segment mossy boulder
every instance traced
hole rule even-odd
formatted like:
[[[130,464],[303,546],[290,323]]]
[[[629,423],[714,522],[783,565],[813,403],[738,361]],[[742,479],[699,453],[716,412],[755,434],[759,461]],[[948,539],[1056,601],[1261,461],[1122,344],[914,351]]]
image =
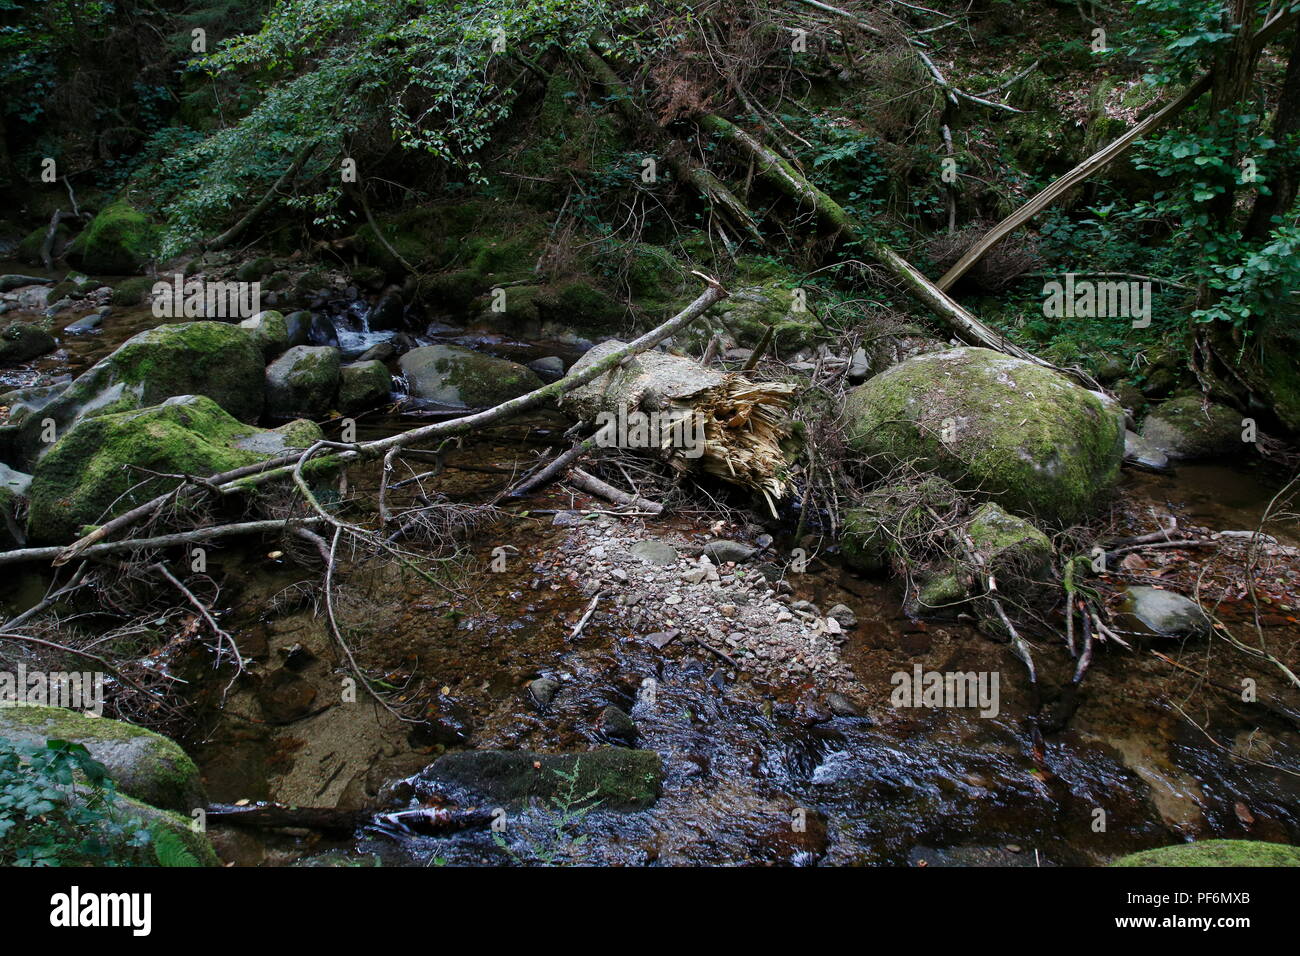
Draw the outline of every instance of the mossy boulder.
[[[506,331],[518,335],[562,340],[610,332],[622,323],[626,315],[626,308],[616,299],[586,280],[574,278],[552,285],[522,285],[490,290],[476,301],[477,323],[497,331]]]
[[[271,359],[281,354],[290,348],[290,336],[288,322],[283,314],[274,310],[265,310],[239,323],[241,328],[247,330],[256,345],[266,359]]]
[[[417,348],[405,353],[399,360],[399,366],[408,383],[409,394],[453,407],[483,408],[490,407],[540,387],[542,383],[536,374],[522,365],[455,346],[436,345]]]
[[[49,302],[55,302],[66,298],[73,299],[79,299],[88,296],[101,286],[101,283],[83,274],[76,272],[70,272],[50,289]]]
[[[150,277],[133,277],[118,283],[114,288],[110,300],[113,305],[124,307],[130,307],[140,305],[150,300],[155,280]]]
[[[769,326],[773,329],[772,347],[783,353],[814,345],[827,336],[808,303],[812,301],[808,294],[798,297],[789,279],[777,279],[762,284],[738,289],[727,299],[710,308],[703,318],[690,326],[686,337],[706,342],[716,331],[730,334],[738,346],[750,348],[757,346]]]
[[[288,350],[267,368],[265,377],[266,385],[266,413],[273,418],[324,418],[335,405],[339,387],[341,363],[338,350],[329,346],[297,346]]]
[[[1009,514],[994,502],[984,504],[972,514],[965,531],[982,561],[984,568],[998,580],[1000,588],[1015,582],[1037,581],[1044,579],[1050,568],[1054,551],[1050,539],[1040,530],[1025,519]]]
[[[603,747],[584,753],[546,754],[523,751],[482,750],[443,755],[420,775],[424,782],[461,789],[476,797],[510,807],[523,807],[535,801],[550,807],[552,799],[567,793],[569,784],[562,775],[578,774],[572,791],[578,795],[592,794],[600,809],[630,811],[646,809],[656,801],[662,789],[663,769],[661,757],[653,751],[613,747]]]
[[[261,431],[238,421],[205,396],[172,397],[159,406],[85,418],[60,438],[37,463],[32,476],[27,536],[34,542],[61,543],[77,537],[82,528],[121,513],[177,485],[180,479],[158,478],[148,481],[139,468],[170,475],[205,476],[251,464],[274,453],[291,437],[279,432],[279,438],[257,438]]]
[[[16,252],[17,260],[28,265],[40,266],[44,264],[41,253],[48,231],[48,225],[43,225],[31,231],[19,242]],[[62,256],[72,238],[71,230],[61,222],[56,228],[54,241],[51,250],[52,258],[57,259]]]
[[[120,792],[154,806],[188,815],[195,808],[205,807],[207,802],[197,767],[181,747],[171,739],[137,726],[113,719],[92,717],[65,708],[42,706],[27,706],[0,709],[0,737],[39,745],[52,738],[85,745],[94,759],[104,765]]]
[[[385,365],[381,361],[374,360],[355,363],[342,367],[340,375],[338,406],[343,413],[350,414],[377,407],[388,401],[392,386],[392,379]]]
[[[1141,430],[1141,437],[1170,459],[1196,459],[1237,454],[1243,451],[1243,415],[1222,405],[1204,403],[1200,395],[1186,395],[1170,399],[1148,413]]]
[[[264,359],[248,333],[234,325],[209,320],[155,327],[136,335],[80,376],[42,408],[43,415],[27,415],[21,422],[0,428],[0,442],[17,467],[30,468],[49,447],[42,433],[42,420],[53,420],[57,436],[62,437],[80,421],[94,416],[153,406],[177,395],[205,395],[235,417],[251,422],[260,418],[263,402]]]
[[[67,259],[88,273],[108,275],[126,275],[139,274],[158,250],[158,229],[145,214],[125,200],[119,200],[103,208],[67,248]]]
[[[1073,384],[1060,375],[1035,364],[986,349],[963,347],[909,359],[850,391],[845,407],[846,440],[850,448],[884,470],[904,464],[939,474],[969,493],[992,499],[1011,513],[1038,517],[1049,523],[1070,523],[1086,517],[1104,500],[1118,478],[1124,448],[1122,413],[1102,396]]]
[[[51,333],[40,325],[20,323],[12,323],[0,333],[0,368],[26,362],[57,349],[57,342]]]
[[[1212,839],[1147,850],[1123,856],[1109,864],[1115,867],[1291,867],[1300,866],[1300,848],[1284,844],[1247,840]]]

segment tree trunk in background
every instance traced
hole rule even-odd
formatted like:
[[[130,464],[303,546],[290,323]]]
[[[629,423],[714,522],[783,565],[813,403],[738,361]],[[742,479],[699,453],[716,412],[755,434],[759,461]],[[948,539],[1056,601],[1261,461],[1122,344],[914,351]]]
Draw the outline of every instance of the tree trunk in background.
[[[1273,218],[1287,215],[1295,200],[1300,180],[1299,165],[1293,157],[1290,162],[1280,163],[1270,178],[1268,184],[1270,191],[1267,195],[1261,192],[1257,196],[1244,232],[1247,239],[1264,239],[1273,227]],[[1282,147],[1300,132],[1300,28],[1293,36],[1289,60],[1272,129],[1272,138]]]

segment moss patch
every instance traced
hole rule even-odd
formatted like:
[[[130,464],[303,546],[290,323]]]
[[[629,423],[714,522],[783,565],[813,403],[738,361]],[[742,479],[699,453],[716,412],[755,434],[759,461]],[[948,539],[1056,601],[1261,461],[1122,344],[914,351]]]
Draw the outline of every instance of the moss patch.
[[[1300,848],[1288,845],[1256,841],[1215,839],[1148,850],[1124,856],[1109,864],[1116,867],[1289,867],[1300,866]]]

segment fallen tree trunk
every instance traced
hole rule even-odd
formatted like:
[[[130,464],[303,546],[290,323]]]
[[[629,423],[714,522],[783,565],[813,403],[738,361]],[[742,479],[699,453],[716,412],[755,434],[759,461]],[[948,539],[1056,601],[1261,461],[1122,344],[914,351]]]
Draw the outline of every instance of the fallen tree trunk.
[[[611,93],[616,107],[628,126],[662,153],[671,170],[682,180],[693,185],[706,200],[720,208],[731,224],[762,246],[764,240],[750,211],[721,180],[677,149],[671,148],[662,133],[637,107],[626,87],[616,73],[599,54],[590,49],[580,49],[578,55],[586,69]]]
[[[482,412],[421,427],[373,441],[348,445],[339,443],[317,443],[336,450],[316,460],[341,464],[379,458],[394,448],[471,433],[497,421],[540,407],[614,368],[630,357],[646,351],[684,328],[714,304],[730,295],[715,279],[696,273],[708,283],[706,290],[677,315],[623,347],[613,351],[580,370],[572,369],[566,377]],[[56,566],[65,564],[112,535],[151,516],[180,493],[192,493],[196,488],[231,494],[250,490],[270,480],[291,477],[303,456],[295,452],[229,471],[161,495],[107,522],[62,550],[52,563]]]
[[[700,125],[731,143],[751,158],[756,164],[760,176],[798,202],[812,208],[821,219],[839,233],[850,235],[862,243],[868,253],[895,276],[960,338],[972,344],[980,345],[1049,367],[1047,363],[1021,348],[981,322],[971,313],[958,304],[889,246],[871,237],[862,224],[832,198],[808,181],[781,157],[731,122],[713,113],[700,117]]]
[[[939,290],[946,291],[994,246],[1009,234],[1019,228],[1070,190],[1117,159],[1137,140],[1167,124],[1212,87],[1212,74],[1203,74],[1178,96],[1152,115],[1052,183],[996,225],[958,260],[936,284]],[[1296,12],[1289,10],[1280,12],[1256,32],[1251,44],[1252,54],[1256,54],[1296,18]]]
[[[578,468],[574,468],[569,478],[571,484],[589,493],[618,505],[635,508],[640,511],[656,514],[662,513],[664,505],[636,495],[627,493]]]

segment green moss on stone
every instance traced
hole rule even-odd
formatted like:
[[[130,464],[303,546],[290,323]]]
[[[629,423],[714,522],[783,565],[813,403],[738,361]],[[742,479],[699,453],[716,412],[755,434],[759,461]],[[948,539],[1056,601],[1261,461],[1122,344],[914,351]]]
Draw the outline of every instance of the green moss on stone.
[[[852,449],[885,467],[905,463],[939,474],[971,493],[991,497],[1010,512],[1040,517],[1049,522],[1068,523],[1088,516],[1117,481],[1123,450],[1123,417],[1097,395],[1040,366],[985,349],[960,348],[911,359],[878,375],[851,392],[846,403],[847,441]]]
[[[1300,866],[1300,848],[1283,844],[1246,840],[1213,839],[1147,850],[1123,856],[1109,864],[1116,867],[1291,867]]]
[[[138,274],[156,253],[158,240],[158,230],[148,217],[125,200],[118,200],[101,210],[86,228],[68,247],[67,259],[92,274],[123,275]]]

